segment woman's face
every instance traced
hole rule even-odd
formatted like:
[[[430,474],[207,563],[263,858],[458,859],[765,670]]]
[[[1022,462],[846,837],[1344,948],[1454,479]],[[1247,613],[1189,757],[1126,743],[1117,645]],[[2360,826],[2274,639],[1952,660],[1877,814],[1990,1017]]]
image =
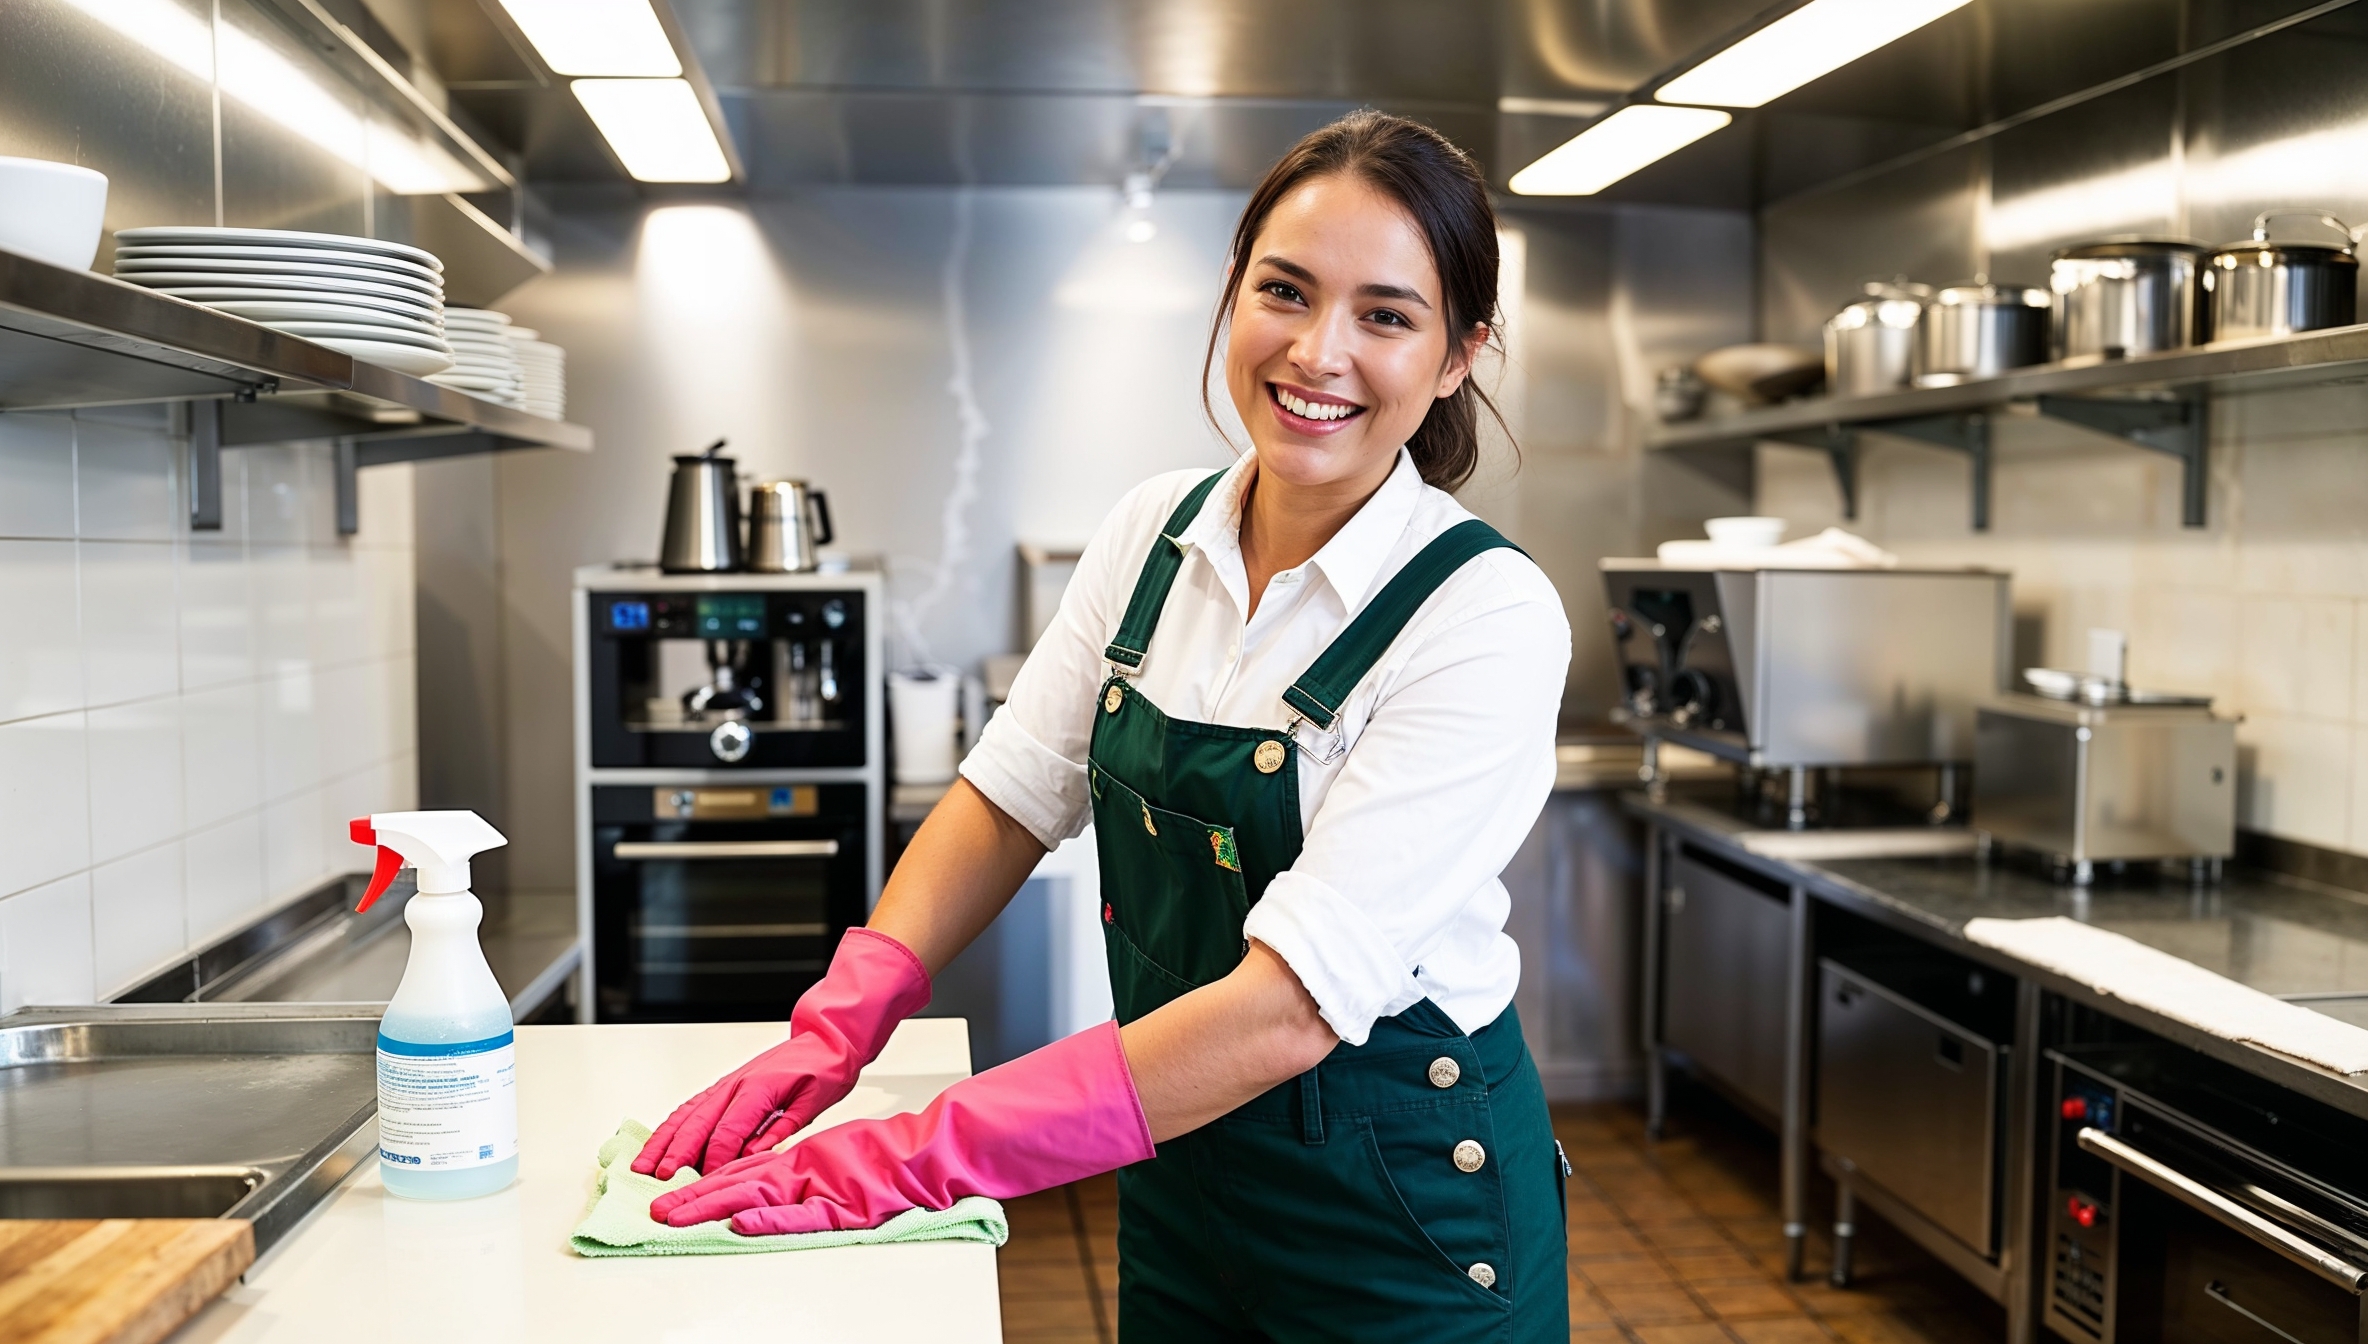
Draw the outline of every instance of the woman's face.
[[[1252,244],[1248,266],[1234,297],[1225,362],[1228,390],[1257,450],[1260,471],[1302,486],[1356,483],[1385,472],[1397,449],[1417,430],[1435,399],[1453,393],[1466,375],[1483,328],[1451,340],[1436,267],[1416,223],[1393,200],[1352,176],[1327,176],[1304,182],[1278,201]]]

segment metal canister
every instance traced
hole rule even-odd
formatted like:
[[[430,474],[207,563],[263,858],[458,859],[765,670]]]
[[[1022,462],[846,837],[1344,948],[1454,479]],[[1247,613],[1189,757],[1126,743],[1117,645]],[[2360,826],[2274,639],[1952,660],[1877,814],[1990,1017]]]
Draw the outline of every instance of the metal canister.
[[[1992,376],[2047,360],[2051,297],[2047,290],[1993,284],[1981,278],[1970,283],[1942,288],[1922,310],[1915,347],[1914,382],[1919,386],[1933,386]]]
[[[1902,280],[1869,282],[1863,286],[1866,297],[1846,306],[1826,323],[1824,331],[1828,391],[1835,396],[1860,395],[1908,387],[1912,376],[1917,325],[1924,305],[1932,293],[1931,287]]]
[[[2192,240],[2132,237],[2108,240],[2066,249],[2053,255],[2050,286],[2055,300],[2055,352],[2058,358],[2098,355],[2119,358],[2182,348],[2211,339],[2209,316],[2202,304],[2198,273],[2210,248]]]
[[[2228,244],[2210,254],[2201,276],[2214,341],[2279,336],[2354,323],[2360,265],[2354,247],[2355,231],[2334,216],[2313,210],[2279,210],[2256,216],[2250,240]],[[2343,242],[2271,242],[2268,221],[2282,216],[2310,218],[2331,228]]]

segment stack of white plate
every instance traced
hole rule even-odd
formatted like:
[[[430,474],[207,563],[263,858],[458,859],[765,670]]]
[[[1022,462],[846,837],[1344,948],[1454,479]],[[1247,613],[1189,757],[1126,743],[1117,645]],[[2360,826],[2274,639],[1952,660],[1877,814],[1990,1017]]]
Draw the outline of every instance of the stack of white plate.
[[[565,418],[565,352],[562,347],[540,340],[537,331],[513,326],[509,331],[510,341],[518,356],[524,379],[522,409],[537,415],[556,420]]]
[[[350,236],[278,230],[171,226],[117,231],[115,273],[118,278],[261,323],[400,372],[424,377],[453,366],[453,351],[445,344],[441,261],[429,252],[402,244]]]
[[[456,362],[450,370],[430,376],[431,381],[516,408],[524,399],[524,375],[508,334],[512,320],[505,314],[491,310],[449,308],[445,311],[446,337],[455,354]]]

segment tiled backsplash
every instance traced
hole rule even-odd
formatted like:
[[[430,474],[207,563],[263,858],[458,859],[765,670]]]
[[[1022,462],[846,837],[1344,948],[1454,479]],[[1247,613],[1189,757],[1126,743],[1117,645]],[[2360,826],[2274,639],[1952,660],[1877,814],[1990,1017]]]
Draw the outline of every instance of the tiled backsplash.
[[[241,449],[223,454],[226,524],[221,532],[191,533],[183,500],[184,446],[163,408],[125,408],[60,414],[0,413],[0,1007],[94,1000],[335,875],[368,865],[344,833],[349,816],[413,806],[416,786],[411,468],[382,466],[362,473],[360,535],[336,535],[329,444]]]
[[[1876,436],[1862,471],[1860,519],[1844,523],[1833,478],[1822,455],[1773,447],[1761,449],[1758,507],[1791,520],[1793,537],[1830,525],[1849,526],[1913,562],[1976,563],[2012,570],[2022,660],[2077,667],[2085,660],[2085,631],[2102,626],[2129,632],[2129,679],[2150,689],[2209,693],[2222,714],[2241,715],[2239,825],[2310,845],[2368,855],[2368,442],[2368,386],[2339,385],[2220,398],[2213,407],[2208,527],[2179,526],[2179,467],[2166,457],[2037,420],[2010,418],[2000,424],[1992,532],[1976,535],[1968,525],[1967,467],[1963,457]]]

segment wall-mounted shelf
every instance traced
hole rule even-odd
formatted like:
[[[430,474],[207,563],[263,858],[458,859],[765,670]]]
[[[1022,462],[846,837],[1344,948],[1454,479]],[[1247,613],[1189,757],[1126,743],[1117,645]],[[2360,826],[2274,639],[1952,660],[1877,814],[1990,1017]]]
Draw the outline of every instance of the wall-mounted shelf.
[[[0,411],[164,402],[190,402],[192,526],[203,530],[221,526],[219,453],[226,449],[320,437],[337,440],[339,528],[348,535],[356,528],[354,473],[362,466],[536,447],[589,452],[594,436],[581,426],[550,420],[380,367],[268,327],[94,273],[56,267],[0,249]]]
[[[2194,528],[2205,524],[2207,416],[2212,395],[2368,378],[2368,323],[2283,337],[2223,343],[2124,359],[2093,356],[2019,369],[1998,377],[1860,396],[1812,398],[1706,420],[1657,427],[1645,439],[1649,450],[1745,449],[1764,440],[1816,448],[1829,453],[1842,489],[1845,517],[1856,517],[1858,437],[1863,432],[1893,433],[1967,454],[1973,469],[1973,527],[1988,528],[1992,423],[1999,410],[2017,406],[2176,457],[2183,466],[2183,523]]]

